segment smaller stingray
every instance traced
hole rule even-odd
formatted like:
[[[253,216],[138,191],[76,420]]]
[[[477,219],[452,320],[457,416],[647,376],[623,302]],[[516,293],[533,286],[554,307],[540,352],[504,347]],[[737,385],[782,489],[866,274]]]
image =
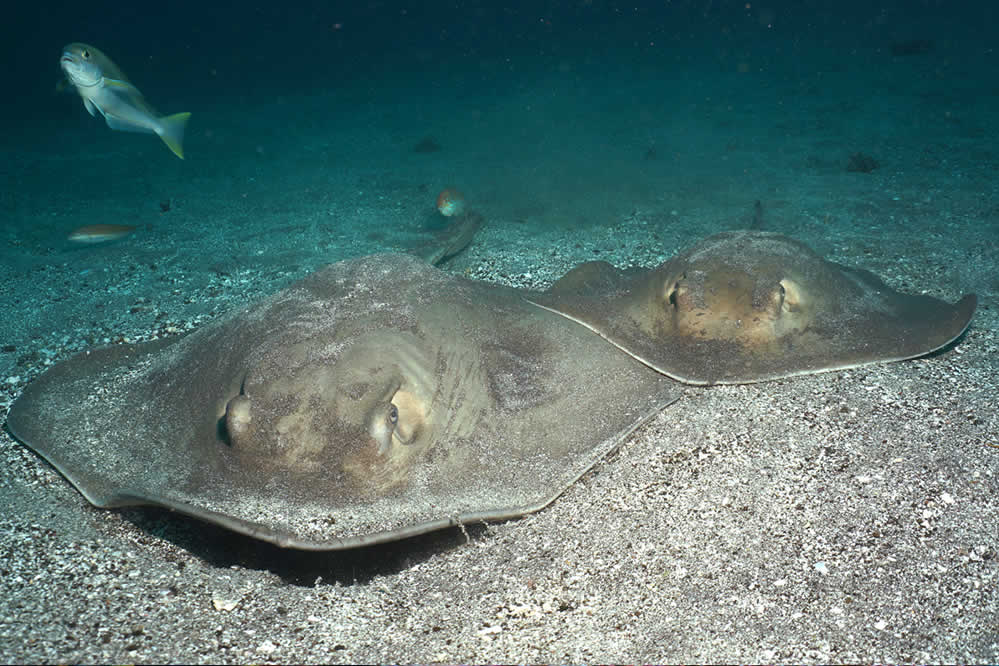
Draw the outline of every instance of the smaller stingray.
[[[396,539],[464,522],[519,516],[543,508],[633,430],[675,397],[677,386],[575,324],[525,302],[517,290],[452,276],[405,255],[377,255],[331,265],[256,305],[231,314],[182,337],[88,351],[52,368],[27,387],[9,411],[8,426],[15,436],[46,459],[96,507],[157,504],[282,546],[329,551]]]
[[[890,288],[873,273],[824,260],[799,241],[772,232],[736,231],[713,235],[654,269],[622,271],[605,262],[591,262],[572,269],[543,294],[532,296],[532,302],[586,326],[626,352],[669,377],[691,384],[740,384],[855,367],[873,363],[902,360],[925,355],[949,344],[964,332],[976,308],[977,297],[969,294],[953,305],[928,296],[902,294]]]

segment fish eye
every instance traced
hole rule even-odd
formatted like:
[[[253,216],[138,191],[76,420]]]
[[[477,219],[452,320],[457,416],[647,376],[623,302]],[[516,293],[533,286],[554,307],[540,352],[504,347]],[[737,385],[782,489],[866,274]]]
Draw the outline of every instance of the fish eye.
[[[389,408],[388,417],[389,422],[393,425],[397,425],[399,416],[398,412],[398,408],[394,404],[390,404]]]
[[[84,59],[89,60],[91,56],[89,50],[85,49],[84,49],[81,54]]]

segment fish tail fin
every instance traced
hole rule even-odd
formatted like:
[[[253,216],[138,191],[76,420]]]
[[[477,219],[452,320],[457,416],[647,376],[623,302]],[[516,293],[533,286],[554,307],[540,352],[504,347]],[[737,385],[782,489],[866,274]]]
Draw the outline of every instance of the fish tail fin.
[[[183,112],[159,118],[160,127],[157,133],[172,152],[182,159],[184,159],[182,144],[184,134],[187,122],[191,115],[191,112]]]

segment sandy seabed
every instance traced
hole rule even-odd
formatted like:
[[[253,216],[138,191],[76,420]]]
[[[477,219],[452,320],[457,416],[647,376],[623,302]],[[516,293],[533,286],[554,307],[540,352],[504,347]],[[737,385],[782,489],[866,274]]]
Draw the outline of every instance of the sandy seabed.
[[[64,127],[39,129],[4,147],[7,184],[0,204],[6,212],[0,366],[3,411],[45,367],[88,347],[178,333],[276,290],[325,263],[357,255],[411,248],[436,224],[433,199],[443,186],[458,186],[488,221],[471,247],[444,269],[485,280],[539,289],[582,260],[604,259],[621,266],[653,266],[706,235],[748,225],[760,200],[764,228],[797,237],[831,260],[875,271],[896,289],[948,299],[975,291],[981,303],[969,331],[955,346],[930,358],[749,386],[690,388],[546,510],[521,520],[449,531],[356,552],[306,554],[275,549],[160,510],[97,511],[29,449],[0,434],[0,655],[15,662],[251,662],[852,661],[999,661],[999,319],[999,210],[997,109],[977,96],[974,77],[956,66],[945,80],[927,59],[898,58],[874,68],[874,52],[813,82],[775,72],[701,76],[680,68],[622,79],[528,77],[494,95],[461,93],[421,98],[417,87],[290,96],[242,107],[237,117],[222,106],[195,108],[183,163],[151,137],[114,133],[68,104]],[[117,243],[74,248],[61,240],[75,227],[98,223],[133,224],[138,230]],[[873,172],[847,171],[850,157],[859,151],[878,160]],[[854,95],[860,80],[885,92],[877,103]],[[411,150],[428,135],[441,144],[438,153]]]

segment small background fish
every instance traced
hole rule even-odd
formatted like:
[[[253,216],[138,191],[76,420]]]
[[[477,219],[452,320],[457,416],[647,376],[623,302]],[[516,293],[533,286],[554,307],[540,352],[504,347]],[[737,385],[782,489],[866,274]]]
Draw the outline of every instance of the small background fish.
[[[83,244],[93,244],[114,241],[125,237],[131,234],[137,227],[129,225],[107,224],[97,224],[95,225],[89,225],[78,228],[71,232],[67,238],[71,242]]]

